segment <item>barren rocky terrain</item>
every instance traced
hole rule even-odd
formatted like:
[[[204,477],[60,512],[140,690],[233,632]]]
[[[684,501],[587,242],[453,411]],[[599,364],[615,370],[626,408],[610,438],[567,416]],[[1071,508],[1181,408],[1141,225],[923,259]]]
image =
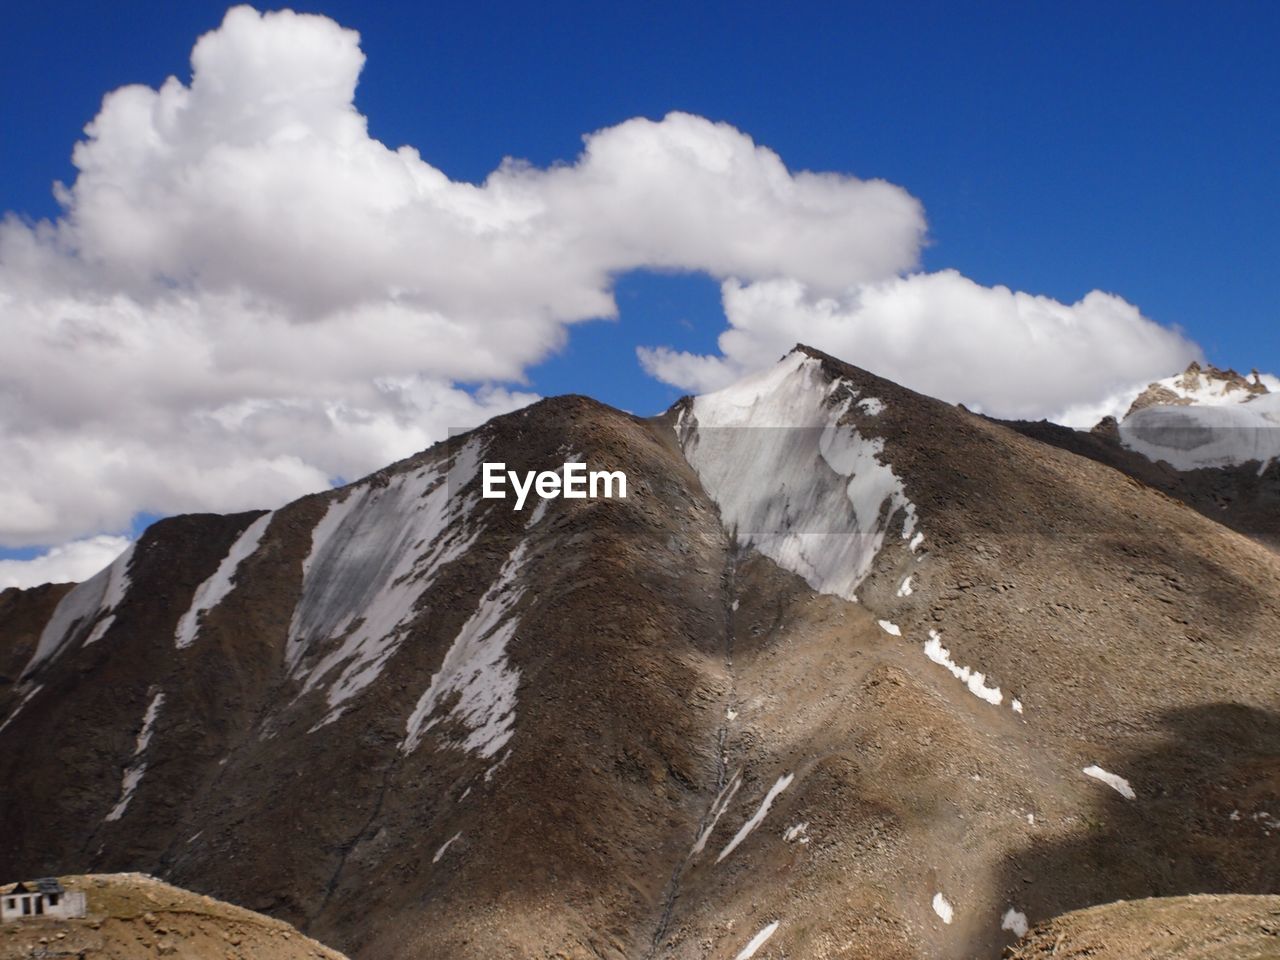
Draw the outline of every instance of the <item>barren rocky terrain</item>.
[[[80,919],[32,918],[0,925],[0,960],[27,960],[31,958],[75,958],[79,960],[146,960],[159,956],[190,960],[345,960],[344,956],[299,933],[287,923],[178,888],[138,873],[60,877],[66,889],[84,891],[87,899],[87,915]]]
[[[1040,960],[1052,957],[1061,960],[1215,960],[1274,960],[1280,956],[1280,897],[1201,895],[1119,902],[1075,911],[1038,926],[1005,955],[1010,960]]]
[[[154,524],[112,576],[67,595],[33,651],[30,619],[0,617],[0,659],[23,665],[0,698],[1,876],[137,869],[280,918],[361,960],[376,958],[997,958],[1025,924],[1118,899],[1278,891],[1280,787],[1280,557],[1263,544],[1099,459],[909,391],[814,351],[798,351],[766,377],[717,399],[684,401],[662,418],[642,420],[577,396],[544,401],[343,488],[264,514],[177,517]],[[576,458],[628,473],[627,500],[555,500],[521,512],[477,497],[479,459],[504,461],[513,469],[551,469]],[[8,609],[45,609],[24,593]]]

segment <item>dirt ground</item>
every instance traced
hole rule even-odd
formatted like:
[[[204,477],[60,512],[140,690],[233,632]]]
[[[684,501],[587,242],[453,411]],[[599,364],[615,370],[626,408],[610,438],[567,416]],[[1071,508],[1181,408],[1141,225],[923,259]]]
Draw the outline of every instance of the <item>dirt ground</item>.
[[[1009,960],[1039,960],[1051,957],[1061,960],[1222,960],[1275,960],[1280,957],[1280,896],[1242,896],[1199,895],[1116,902],[1069,913],[1038,926],[1004,955]]]
[[[125,960],[167,956],[189,960],[345,960],[344,956],[305,936],[287,923],[164,883],[141,874],[75,875],[60,878],[66,889],[86,892],[87,916],[81,919],[34,918],[0,924],[0,960],[66,957],[81,960]]]

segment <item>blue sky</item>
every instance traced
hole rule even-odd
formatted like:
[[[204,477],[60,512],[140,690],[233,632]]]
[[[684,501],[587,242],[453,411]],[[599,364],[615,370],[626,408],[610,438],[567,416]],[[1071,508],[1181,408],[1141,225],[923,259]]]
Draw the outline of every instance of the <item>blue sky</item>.
[[[1160,323],[1183,326],[1218,363],[1280,369],[1280,228],[1279,7],[1270,3],[884,4],[781,6],[772,4],[373,4],[332,2],[292,4],[359,30],[368,60],[356,98],[374,136],[391,145],[415,144],[452,177],[480,181],[508,154],[541,165],[574,157],[583,133],[636,116],[658,117],[675,108],[730,122],[780,153],[790,166],[887,178],[923,200],[931,225],[926,268],[954,267],[981,283],[1002,284],[1070,301],[1095,287],[1119,293]],[[38,217],[56,213],[49,182],[70,177],[69,149],[107,90],[135,81],[155,86],[171,73],[186,78],[192,39],[219,24],[227,3],[125,1],[22,4],[10,10],[0,46],[4,137],[0,144],[0,205]],[[619,361],[585,382],[576,364],[549,363],[534,379],[542,392],[613,393],[620,404],[652,409],[670,394],[635,368],[629,347],[641,339],[618,329],[588,334],[594,347]],[[661,324],[681,346],[704,347],[720,329],[717,299],[686,280],[629,283],[626,312]]]
[[[1280,371],[1277,187],[1280,6],[1265,3],[881,4],[837,5],[687,4],[331,3],[294,4],[358,30],[367,60],[354,101],[373,137],[393,147],[408,143],[453,180],[480,182],[508,155],[543,167],[577,158],[584,135],[640,116],[658,120],[673,109],[728,123],[779,154],[788,167],[886,179],[922,201],[929,231],[920,266],[1071,303],[1094,289],[1115,293],[1164,326],[1182,328],[1217,364]],[[221,22],[226,3],[126,1],[15,5],[0,40],[3,128],[0,144],[0,207],[32,219],[57,216],[50,181],[75,179],[69,152],[106,92],[132,82],[157,87],[170,73],[189,83],[191,43]],[[701,273],[668,275],[639,269],[616,279],[619,320],[573,325],[563,350],[526,368],[526,387],[544,395],[577,391],[644,414],[663,408],[685,390],[649,376],[636,361],[635,347],[658,344],[699,354],[713,353],[725,325],[718,280]]]

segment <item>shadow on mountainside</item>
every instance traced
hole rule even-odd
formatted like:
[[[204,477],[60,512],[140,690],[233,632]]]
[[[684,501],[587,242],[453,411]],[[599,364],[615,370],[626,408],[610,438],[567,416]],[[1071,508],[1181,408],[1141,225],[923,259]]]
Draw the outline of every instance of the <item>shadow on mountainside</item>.
[[[1236,466],[1179,471],[1162,461],[1153,462],[1140,454],[1123,447],[1115,437],[1104,433],[1075,430],[1045,421],[992,421],[1000,423],[1021,434],[1108,466],[1186,504],[1209,519],[1249,536],[1273,550],[1280,550],[1280,470],[1274,462],[1263,467],[1256,461]]]
[[[1274,894],[1280,891],[1280,713],[1233,704],[1214,704],[1171,711],[1158,718],[1151,749],[1102,765],[1129,780],[1137,798],[1131,801],[1100,783],[1095,807],[1079,814],[1077,826],[1067,838],[1025,847],[1008,856],[996,878],[1007,904],[1023,911],[1033,924],[1071,910],[1115,901],[1198,893]],[[973,956],[999,956],[1000,942],[974,943]]]

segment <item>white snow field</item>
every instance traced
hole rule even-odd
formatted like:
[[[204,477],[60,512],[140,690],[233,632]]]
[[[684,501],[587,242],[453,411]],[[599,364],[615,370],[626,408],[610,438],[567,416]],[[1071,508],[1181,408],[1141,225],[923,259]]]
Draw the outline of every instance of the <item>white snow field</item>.
[[[24,678],[30,675],[38,666],[57,657],[92,623],[94,627],[84,641],[87,645],[100,639],[114,622],[114,611],[126,596],[130,584],[129,569],[136,547],[131,544],[114,562],[89,579],[77,585],[63,597],[42,632],[35,651],[22,674]]]
[[[1253,396],[1246,402],[1219,401],[1211,405],[1180,406],[1174,405],[1157,405],[1138,410],[1119,423],[1120,439],[1124,446],[1154,461],[1162,460],[1179,471],[1259,462],[1263,471],[1274,458],[1280,457],[1280,392]]]
[[[292,618],[286,659],[293,676],[302,681],[300,696],[318,688],[325,690],[329,711],[313,730],[338,718],[350,700],[374,681],[400,646],[416,613],[416,603],[445,565],[464,554],[479,532],[469,521],[477,498],[460,494],[461,488],[475,477],[483,454],[483,442],[475,435],[453,453],[450,463],[398,474],[384,483],[366,481],[342,491],[312,532],[312,548],[305,562],[302,592]]]
[[[164,693],[157,691],[152,696],[144,715],[141,727],[137,736],[132,760],[125,770],[122,780],[121,797],[104,819],[108,821],[116,821],[122,817],[130,802],[147,768],[144,755],[151,740],[155,724],[164,701]]]
[[[198,637],[201,616],[219,605],[231,592],[235,584],[235,576],[241,564],[255,553],[274,514],[267,513],[252,522],[239,536],[231,546],[215,572],[196,589],[190,609],[180,619],[175,632],[175,643],[178,648],[184,648],[192,644]]]
[[[463,626],[447,652],[440,668],[421,697],[406,724],[406,735],[401,745],[403,753],[413,753],[426,733],[443,718],[433,715],[437,707],[453,692],[459,695],[449,715],[461,721],[469,730],[467,738],[456,746],[486,758],[494,757],[514,734],[516,698],[520,670],[507,663],[506,648],[518,626],[518,618],[511,614],[525,591],[520,581],[527,544],[522,541],[503,564],[495,582],[484,596],[475,612]]]
[[[806,581],[814,590],[856,601],[855,590],[865,578],[889,531],[896,528],[905,541],[915,534],[916,513],[899,477],[885,460],[883,440],[861,436],[853,425],[839,423],[859,396],[848,380],[827,378],[818,360],[796,351],[769,370],[746,378],[723,390],[696,398],[675,424],[686,457],[721,510],[722,521],[743,546],[749,545]]]

